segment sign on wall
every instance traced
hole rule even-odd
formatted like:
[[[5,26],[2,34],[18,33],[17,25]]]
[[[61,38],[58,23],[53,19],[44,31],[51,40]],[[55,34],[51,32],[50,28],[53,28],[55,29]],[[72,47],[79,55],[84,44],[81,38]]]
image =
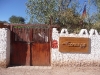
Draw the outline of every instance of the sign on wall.
[[[89,38],[75,37],[60,37],[59,42],[59,51],[62,52],[67,52],[80,53],[87,53],[91,51],[89,51],[90,45]]]

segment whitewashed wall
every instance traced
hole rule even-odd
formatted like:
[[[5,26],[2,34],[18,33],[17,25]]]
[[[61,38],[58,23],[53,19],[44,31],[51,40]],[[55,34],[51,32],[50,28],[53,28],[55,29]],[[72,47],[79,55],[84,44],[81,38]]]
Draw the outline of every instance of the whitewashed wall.
[[[59,46],[58,44],[58,48],[52,48],[51,53],[51,65],[54,66],[58,66],[56,65],[63,66],[100,66],[100,36],[97,31],[97,30],[92,29],[88,32],[86,29],[82,29],[79,34],[69,34],[67,30],[68,29],[62,29],[61,33],[57,33],[59,32],[55,29],[57,28],[53,28],[52,37],[53,40],[57,40],[59,45],[59,37],[65,36],[66,37],[82,37],[87,38],[87,37],[91,39],[90,44],[91,42],[90,53],[85,54],[79,53],[63,53],[59,52]],[[0,66],[4,66],[5,67],[9,64],[10,60],[10,30],[6,28],[2,28],[1,30],[0,28]],[[64,33],[62,32],[66,31],[66,33]],[[84,33],[86,34],[83,34]]]
[[[0,65],[1,67],[5,67],[8,66],[10,59],[10,30],[6,28],[0,28]]]
[[[61,36],[68,37],[80,37],[87,38],[87,37],[91,39],[90,43],[91,43],[90,49],[90,53],[85,54],[79,53],[66,53],[68,52],[64,53],[59,52],[59,47],[57,48],[52,48],[51,53],[51,62],[52,66],[100,66],[100,36],[97,31],[98,30],[92,29],[88,32],[86,29],[82,29],[79,33],[80,34],[69,34],[67,30],[68,29],[63,29],[62,28],[61,33],[57,33],[59,32],[55,29],[57,28],[53,28],[52,37],[53,40],[57,40],[59,45],[59,37],[63,37]],[[67,33],[62,33],[65,31]]]

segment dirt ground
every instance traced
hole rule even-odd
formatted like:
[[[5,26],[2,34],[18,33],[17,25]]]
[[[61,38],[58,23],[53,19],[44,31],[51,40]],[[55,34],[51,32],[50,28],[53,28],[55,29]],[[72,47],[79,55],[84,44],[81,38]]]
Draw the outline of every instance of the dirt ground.
[[[31,66],[31,67],[27,66],[23,66],[17,67],[19,66],[15,67],[11,67],[5,68],[0,68],[0,75],[100,75],[100,67],[58,67],[50,68],[52,67],[44,68],[36,68],[35,66],[35,68]]]

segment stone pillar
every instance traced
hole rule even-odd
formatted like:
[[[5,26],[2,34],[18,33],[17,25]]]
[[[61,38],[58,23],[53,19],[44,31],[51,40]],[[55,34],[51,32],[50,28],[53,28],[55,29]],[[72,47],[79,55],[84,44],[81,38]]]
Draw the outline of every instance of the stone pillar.
[[[0,67],[7,67],[9,65],[10,59],[10,30],[6,28],[0,28]]]

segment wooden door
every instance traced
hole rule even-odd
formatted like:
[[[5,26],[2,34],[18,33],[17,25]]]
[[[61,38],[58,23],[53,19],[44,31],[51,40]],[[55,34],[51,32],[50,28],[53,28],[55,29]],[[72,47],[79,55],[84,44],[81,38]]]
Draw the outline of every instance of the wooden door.
[[[35,42],[31,43],[31,65],[36,66],[46,66],[50,65],[50,33],[49,29],[38,29],[33,31],[33,37],[34,41]],[[40,36],[39,34],[40,32]]]
[[[45,66],[50,65],[50,40],[51,38],[50,33],[50,29],[48,28],[35,28],[32,26],[33,27],[27,26],[29,27],[24,26],[20,26],[20,27],[17,26],[12,28],[11,39],[11,51],[10,64],[13,65],[26,65],[41,66]]]

